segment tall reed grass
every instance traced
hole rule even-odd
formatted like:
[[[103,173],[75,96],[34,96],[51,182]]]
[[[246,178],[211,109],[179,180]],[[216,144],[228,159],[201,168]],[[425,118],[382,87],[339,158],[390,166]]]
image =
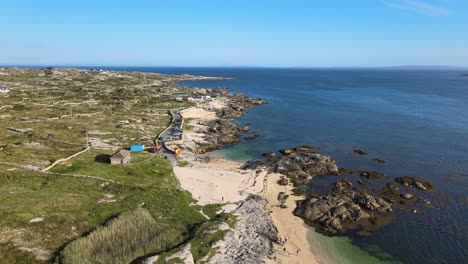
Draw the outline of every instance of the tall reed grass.
[[[153,253],[164,251],[182,241],[183,238],[181,230],[179,230],[158,224],[147,210],[139,208],[134,210],[123,213],[104,226],[98,228],[87,236],[76,240],[68,245],[61,253],[60,258],[60,262],[64,264],[95,264],[100,263],[127,264],[140,257]]]

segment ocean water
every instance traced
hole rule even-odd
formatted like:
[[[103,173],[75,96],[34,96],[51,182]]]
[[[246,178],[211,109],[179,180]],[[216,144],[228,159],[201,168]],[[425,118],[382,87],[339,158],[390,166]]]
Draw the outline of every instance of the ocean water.
[[[186,82],[189,87],[228,87],[233,91],[267,99],[268,104],[250,109],[246,115],[238,119],[239,123],[249,123],[251,130],[259,133],[260,137],[253,141],[244,141],[221,150],[221,155],[238,160],[260,159],[261,153],[304,144],[320,147],[322,153],[333,156],[340,167],[369,169],[382,171],[391,178],[408,175],[427,179],[437,186],[442,196],[441,209],[419,209],[417,214],[407,211],[396,211],[397,220],[368,237],[351,236],[330,238],[311,231],[310,238],[326,254],[333,256],[329,260],[336,263],[468,263],[468,78],[461,75],[468,72],[428,70],[329,69],[215,68],[115,68],[113,69],[179,74],[183,73],[212,76],[233,77],[233,80]],[[314,179],[308,186],[308,191],[319,191],[330,186],[337,179],[330,176],[321,176]],[[360,148],[370,154],[365,157],[359,157],[353,154],[353,148]],[[371,158],[385,159],[385,164],[374,163]]]

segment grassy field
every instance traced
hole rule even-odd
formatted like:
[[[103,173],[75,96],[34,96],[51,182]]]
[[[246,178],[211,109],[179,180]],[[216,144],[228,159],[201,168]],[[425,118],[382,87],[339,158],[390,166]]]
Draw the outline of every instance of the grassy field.
[[[129,166],[112,166],[107,163],[110,155],[120,148],[152,139],[171,122],[166,110],[191,105],[175,101],[171,94],[182,92],[165,80],[177,81],[177,77],[152,74],[128,73],[91,74],[71,69],[60,69],[58,74],[44,77],[40,69],[6,69],[0,76],[0,84],[10,87],[11,93],[0,96],[0,161],[43,168],[55,160],[69,156],[85,147],[87,131],[92,146],[91,150],[52,169],[56,173],[96,176],[123,184],[111,183],[94,179],[42,174],[0,165],[0,263],[47,263],[55,261],[66,263],[114,263],[124,263],[147,254],[167,251],[194,237],[197,229],[204,226],[207,220],[199,211],[201,207],[191,205],[195,202],[188,192],[178,190],[176,178],[168,161],[157,156],[148,161]],[[132,162],[141,162],[150,157],[148,153],[132,153]],[[200,255],[207,250],[202,247]]]
[[[175,179],[170,166],[166,160],[160,159],[154,159],[144,168],[158,167],[158,174],[139,168],[136,174],[131,176],[118,175],[119,179],[126,182],[137,181],[137,185],[127,185],[109,184],[94,180],[59,176],[47,176],[27,171],[8,171],[6,167],[1,167],[0,174],[1,178],[0,191],[0,210],[4,216],[0,220],[0,256],[19,256],[16,248],[21,247],[31,249],[39,249],[34,252],[36,256],[43,250],[45,260],[57,253],[62,246],[75,239],[83,236],[123,212],[140,208],[147,210],[158,223],[165,227],[170,226],[178,234],[176,241],[172,241],[174,246],[187,238],[191,229],[205,220],[196,208],[190,206],[194,201],[189,193],[182,191],[177,191]],[[147,183],[135,179],[139,177],[148,179]],[[81,173],[73,164],[74,172]],[[30,222],[38,218],[42,220],[38,222]],[[81,160],[76,162],[81,165]]]

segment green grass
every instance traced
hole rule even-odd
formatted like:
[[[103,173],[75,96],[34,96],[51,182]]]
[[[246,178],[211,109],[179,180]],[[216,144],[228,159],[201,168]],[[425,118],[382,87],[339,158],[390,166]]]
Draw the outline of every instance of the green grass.
[[[26,242],[26,247],[39,248],[53,253],[61,246],[92,231],[98,226],[104,224],[109,219],[123,212],[141,207],[149,211],[158,223],[176,229],[181,236],[187,238],[191,229],[206,220],[196,209],[188,205],[194,201],[189,193],[184,191],[177,191],[175,187],[175,180],[172,174],[156,176],[151,186],[124,186],[113,184],[108,185],[94,180],[55,176],[46,176],[27,171],[16,170],[9,173],[5,167],[0,167],[0,210],[2,214],[0,222],[0,243],[9,242],[1,240],[5,231],[18,231],[16,237]],[[44,221],[36,223],[28,222],[35,217],[43,217]],[[169,182],[157,181],[157,178],[169,178]],[[14,251],[8,250],[18,258]],[[161,185],[165,188],[153,188]],[[112,195],[112,198],[108,198],[104,195]],[[136,175],[127,177],[140,177]],[[183,242],[182,238],[178,242]]]
[[[157,188],[175,188],[177,184],[176,180],[173,174],[170,162],[158,156],[146,162],[135,165],[110,165],[107,160],[108,159],[101,160],[101,157],[107,157],[113,152],[99,152],[95,150],[92,150],[90,155],[86,153],[77,157],[69,164],[62,164],[57,166],[51,170],[53,172],[69,174],[87,175],[100,177],[135,186]],[[147,157],[148,154],[140,153],[132,153],[132,161],[134,163],[133,156],[137,156],[137,161]],[[100,162],[96,162],[97,158]]]
[[[32,264],[39,263],[35,258],[33,254],[17,249],[15,246],[10,243],[0,243],[0,255],[1,263],[4,264]]]
[[[185,160],[180,157],[177,157],[177,163],[179,167],[187,167],[189,164],[189,162]]]
[[[219,211],[222,209],[223,205],[224,204],[209,204],[202,207],[203,213],[211,219],[213,219],[217,217]]]
[[[219,230],[220,225],[225,222],[229,225],[234,224],[236,220],[234,216],[230,214],[222,214],[224,215],[219,215],[215,218],[205,223],[196,231],[195,236],[190,242],[191,244],[191,252],[195,263],[200,263],[203,258],[209,255],[214,251],[213,246],[217,241],[223,240],[228,230]]]
[[[183,239],[182,230],[158,223],[149,212],[143,209],[136,209],[124,213],[115,219],[111,220],[107,225],[100,227],[87,236],[79,239],[69,244],[61,253],[61,262],[65,264],[82,263],[102,263],[127,264],[139,257],[152,253],[160,252],[177,243]]]
[[[184,125],[183,127],[184,131],[191,131],[195,128],[194,127],[193,125],[189,125],[189,122],[194,119],[190,118],[184,118]]]

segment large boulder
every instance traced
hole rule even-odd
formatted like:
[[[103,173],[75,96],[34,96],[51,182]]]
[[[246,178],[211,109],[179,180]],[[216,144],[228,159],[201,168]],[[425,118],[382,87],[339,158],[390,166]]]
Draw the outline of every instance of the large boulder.
[[[365,230],[369,231],[379,229],[385,221],[377,221],[381,217],[386,217],[392,213],[391,204],[380,198],[377,198],[368,193],[356,191],[343,191],[335,190],[333,193],[319,197],[311,197],[299,202],[297,207],[294,213],[302,218],[308,223],[315,227],[320,231],[327,234],[341,234],[353,230]]]

